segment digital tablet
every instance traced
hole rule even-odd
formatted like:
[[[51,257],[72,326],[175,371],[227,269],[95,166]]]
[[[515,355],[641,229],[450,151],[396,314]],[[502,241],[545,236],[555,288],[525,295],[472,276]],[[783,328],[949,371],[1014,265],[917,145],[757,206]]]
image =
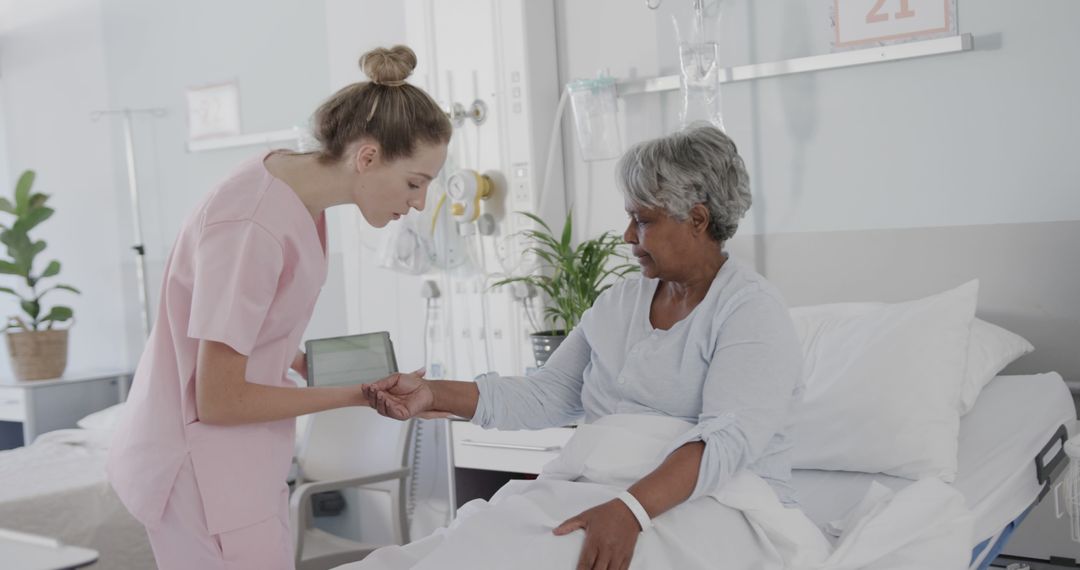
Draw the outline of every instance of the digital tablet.
[[[310,340],[306,342],[307,368],[308,384],[312,386],[337,386],[363,384],[379,380],[397,371],[397,365],[391,340],[388,332],[375,332],[362,334]]]

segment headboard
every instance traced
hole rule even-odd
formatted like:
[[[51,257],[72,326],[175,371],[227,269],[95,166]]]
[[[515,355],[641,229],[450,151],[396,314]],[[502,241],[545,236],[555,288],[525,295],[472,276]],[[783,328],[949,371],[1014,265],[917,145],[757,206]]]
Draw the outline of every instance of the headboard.
[[[849,301],[904,301],[940,292],[974,278],[981,279],[977,316],[1024,336],[1036,347],[1035,352],[1016,361],[1002,373],[1019,374],[1055,371],[1062,375],[1076,394],[1080,391],[1080,221],[853,231],[736,236],[727,246],[732,255],[752,264],[783,292],[790,306]]]

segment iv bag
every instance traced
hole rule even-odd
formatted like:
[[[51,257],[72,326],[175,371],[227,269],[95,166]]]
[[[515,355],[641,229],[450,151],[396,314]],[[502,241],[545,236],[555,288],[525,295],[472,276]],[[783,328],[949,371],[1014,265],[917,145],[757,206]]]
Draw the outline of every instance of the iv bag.
[[[706,121],[723,130],[720,90],[720,74],[722,69],[718,64],[718,44],[715,37],[720,17],[719,0],[696,0],[691,16],[681,22],[677,16],[672,17],[678,40],[681,77],[680,85],[684,102],[680,114],[680,122],[683,127],[695,122]]]
[[[420,222],[421,216],[414,211],[397,222],[390,224],[385,230],[384,238],[380,246],[378,257],[380,266],[402,273],[414,275],[422,274],[428,271],[432,264],[432,241],[423,234]]]
[[[609,77],[600,77],[595,79],[585,79],[572,81],[567,86],[573,113],[577,137],[582,158],[586,161],[591,161],[617,158],[622,152],[618,124],[615,80]]]

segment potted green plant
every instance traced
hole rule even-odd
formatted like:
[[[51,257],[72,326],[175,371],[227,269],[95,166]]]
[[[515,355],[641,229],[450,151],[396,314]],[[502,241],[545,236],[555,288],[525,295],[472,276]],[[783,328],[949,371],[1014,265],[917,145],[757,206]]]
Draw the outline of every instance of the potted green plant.
[[[10,226],[0,222],[0,242],[7,248],[7,259],[0,259],[0,273],[17,277],[19,290],[11,287],[0,287],[0,291],[16,297],[25,316],[10,316],[4,329],[8,348],[16,377],[21,380],[32,380],[58,377],[63,374],[67,362],[68,329],[54,329],[55,324],[72,321],[74,312],[70,307],[57,305],[45,310],[42,299],[51,292],[60,290],[76,293],[80,291],[69,285],[57,284],[49,286],[41,285],[44,279],[55,277],[62,267],[57,260],[50,261],[41,272],[34,273],[35,259],[46,247],[46,241],[32,239],[29,234],[31,230],[51,217],[54,211],[46,205],[49,196],[42,193],[30,193],[36,174],[29,170],[22,173],[15,186],[14,202],[0,196],[0,211],[14,216]]]
[[[531,213],[519,212],[535,222],[538,227],[520,232],[530,244],[525,251],[535,255],[541,262],[541,273],[507,278],[494,283],[492,287],[521,282],[534,286],[547,296],[548,302],[545,308],[545,320],[551,324],[550,329],[533,333],[530,337],[538,366],[542,366],[550,354],[579,322],[584,312],[591,307],[600,294],[611,286],[613,281],[639,269],[636,264],[628,263],[628,257],[622,250],[623,240],[613,232],[607,231],[597,237],[583,241],[575,247],[571,244],[573,212],[568,213],[561,233],[558,237],[544,221]]]

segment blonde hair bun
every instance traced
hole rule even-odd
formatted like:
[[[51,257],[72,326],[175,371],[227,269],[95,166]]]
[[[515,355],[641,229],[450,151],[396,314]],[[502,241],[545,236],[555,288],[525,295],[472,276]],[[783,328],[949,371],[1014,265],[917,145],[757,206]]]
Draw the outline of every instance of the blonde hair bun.
[[[362,55],[359,62],[361,68],[371,81],[377,84],[392,85],[399,85],[404,82],[406,78],[410,76],[417,64],[416,54],[409,47],[402,45],[397,45],[390,48],[376,48]]]

